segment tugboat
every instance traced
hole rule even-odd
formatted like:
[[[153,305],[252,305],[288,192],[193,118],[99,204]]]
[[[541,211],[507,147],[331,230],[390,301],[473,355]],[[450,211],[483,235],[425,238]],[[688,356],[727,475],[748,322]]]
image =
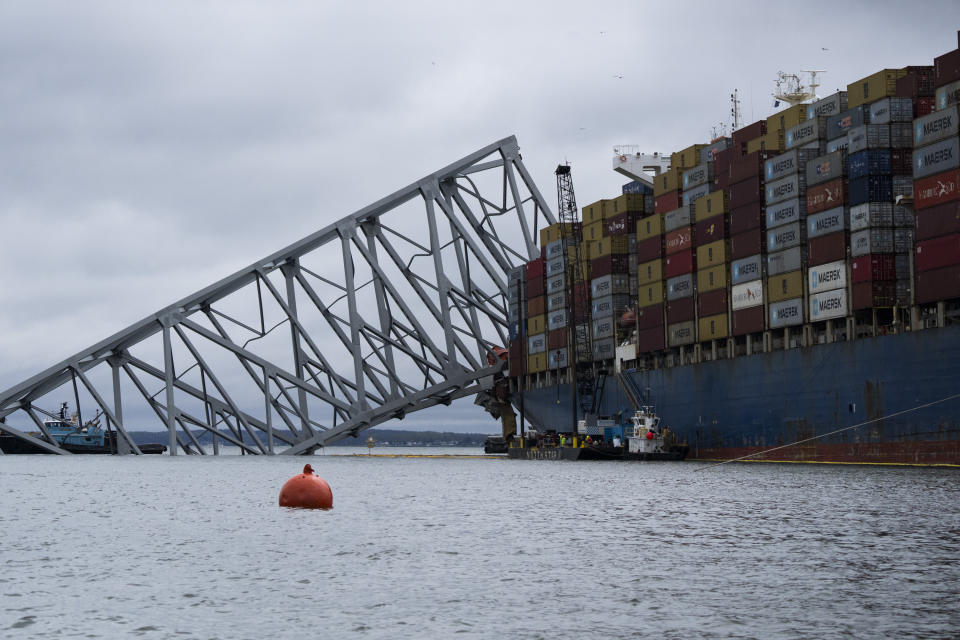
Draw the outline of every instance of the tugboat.
[[[627,436],[628,448],[624,455],[625,460],[684,460],[689,450],[689,445],[677,443],[674,435],[669,428],[660,426],[660,420],[651,406],[643,406],[631,416],[632,435]]]
[[[57,417],[44,420],[43,425],[50,437],[64,450],[77,454],[117,454],[117,431],[103,429],[99,423],[100,413],[81,426],[76,413],[70,415],[67,402],[62,402]],[[46,454],[50,452],[11,435],[0,435],[0,449],[5,454]],[[166,451],[166,446],[161,444],[138,445],[142,453],[160,454]],[[42,432],[31,432],[29,435],[42,439],[46,438]]]

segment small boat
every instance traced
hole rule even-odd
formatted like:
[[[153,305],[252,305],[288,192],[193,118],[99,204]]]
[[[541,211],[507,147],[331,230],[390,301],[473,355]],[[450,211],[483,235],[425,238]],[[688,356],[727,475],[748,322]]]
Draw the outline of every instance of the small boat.
[[[56,417],[43,420],[44,428],[57,445],[69,452],[79,454],[113,454],[118,452],[117,432],[113,430],[105,430],[99,424],[99,415],[80,426],[77,414],[69,415],[68,404],[63,402]],[[46,454],[50,452],[27,441],[8,434],[1,434],[0,439],[0,449],[5,454]],[[161,444],[138,445],[142,453],[159,454],[166,452],[166,446]],[[29,435],[39,439],[45,439],[43,432],[30,432]]]
[[[632,432],[627,435],[627,450],[624,455],[625,459],[632,460],[684,460],[689,450],[689,445],[678,443],[672,431],[665,427],[661,427],[659,418],[651,406],[642,406],[631,418]]]

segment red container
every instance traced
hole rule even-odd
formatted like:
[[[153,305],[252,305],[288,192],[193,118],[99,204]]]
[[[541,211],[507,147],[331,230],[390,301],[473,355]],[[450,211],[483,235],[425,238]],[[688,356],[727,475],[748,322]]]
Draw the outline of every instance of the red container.
[[[852,285],[851,302],[851,310],[859,310],[874,307],[893,307],[896,302],[896,281],[873,281],[856,283]]]
[[[542,278],[531,280],[527,280],[525,294],[528,299],[545,295],[545,280]]]
[[[733,311],[731,315],[732,319],[732,335],[737,336],[761,332],[766,328],[764,305]],[[756,348],[762,349],[762,345],[757,343]]]
[[[730,242],[730,254],[731,260],[737,260],[761,253],[765,246],[763,229],[757,228],[731,237]]]
[[[728,234],[731,236],[739,234],[749,230],[759,228],[762,226],[764,218],[764,208],[761,202],[758,201],[743,207],[732,209],[729,215]]]
[[[638,308],[636,316],[638,330],[641,330],[664,326],[665,303],[661,303]]]
[[[663,326],[659,326],[648,329],[638,331],[637,338],[637,347],[638,353],[648,353],[665,350],[665,334]]]
[[[526,264],[526,279],[529,281],[538,278],[542,279],[544,277],[545,269],[545,259],[542,257],[531,261]]]
[[[808,242],[808,266],[815,266],[835,261],[846,259],[848,241],[846,232],[842,231],[811,239]]]
[[[668,256],[665,260],[664,269],[666,278],[669,278],[693,272],[695,268],[695,261],[694,250],[691,248]]]
[[[857,283],[864,282],[894,280],[896,276],[895,265],[895,258],[893,254],[871,254],[852,259],[851,262],[851,283]]]
[[[933,66],[927,67],[908,67],[906,75],[896,80],[896,96],[916,99],[920,97],[930,97],[934,95],[933,74]]]
[[[678,209],[681,205],[681,192],[678,191],[662,194],[655,199],[654,204],[655,213],[662,214]]]
[[[726,189],[730,183],[730,168],[733,155],[732,149],[728,148],[716,153],[714,157],[714,190],[719,190]]]
[[[548,349],[558,349],[567,347],[568,337],[568,328],[559,328],[561,329],[550,330],[548,333]]]
[[[960,298],[960,266],[953,266],[916,274],[915,298],[917,303],[922,304],[951,299]]]
[[[764,197],[763,184],[760,174],[742,181],[730,184],[728,188],[729,194],[729,206],[731,210],[753,203],[762,202]]]
[[[718,215],[696,223],[694,236],[695,246],[702,246],[725,238],[727,229],[726,219],[726,215]]]
[[[682,298],[668,302],[666,315],[668,324],[673,324],[693,320],[695,317],[695,298],[691,295],[690,297]]]
[[[524,355],[524,351],[525,339],[517,339],[510,342],[508,350],[508,357],[512,359],[513,358],[522,358]]]
[[[733,153],[734,157],[747,155],[746,150],[747,143],[766,134],[766,120],[761,120],[741,128],[733,132],[732,136],[732,145]]]
[[[819,185],[808,186],[806,194],[807,215],[809,215],[843,205],[846,201],[847,187],[845,179],[841,177]]]
[[[629,273],[629,268],[630,254],[611,254],[591,260],[591,278],[597,278],[614,273],[621,274]]]
[[[526,358],[509,358],[509,377],[518,377],[523,375],[525,371],[525,364]]]
[[[960,199],[960,169],[955,169],[914,181],[914,209],[919,210],[947,202],[951,202]]]
[[[935,58],[934,59],[934,84],[937,88],[955,81],[960,80],[960,49],[956,49]]]
[[[636,249],[638,264],[651,261],[665,256],[664,244],[664,240],[663,236],[655,236],[644,240],[637,242]]]
[[[956,265],[960,264],[960,233],[926,240],[917,243],[915,251],[915,271],[919,273]]]
[[[891,149],[891,173],[894,175],[912,175],[913,168],[912,153],[912,149]]]
[[[953,234],[960,233],[960,201],[954,201],[921,210],[915,211],[916,235],[917,241]]]
[[[727,290],[723,288],[698,295],[698,304],[699,316],[702,317],[727,313],[728,309]]]
[[[528,317],[542,315],[546,313],[546,296],[543,295],[527,299],[527,313]]]
[[[731,184],[741,182],[751,178],[763,176],[764,172],[764,163],[775,155],[774,153],[765,151],[756,151],[731,161],[729,171]]]
[[[934,112],[935,108],[935,97],[921,97],[914,100],[914,117],[916,118],[924,116]]]
[[[636,220],[636,214],[632,212],[626,212],[607,219],[604,223],[607,235],[612,236],[625,235],[635,232]]]
[[[667,255],[671,255],[680,251],[693,247],[693,227],[682,227],[666,234],[665,239],[665,251]]]

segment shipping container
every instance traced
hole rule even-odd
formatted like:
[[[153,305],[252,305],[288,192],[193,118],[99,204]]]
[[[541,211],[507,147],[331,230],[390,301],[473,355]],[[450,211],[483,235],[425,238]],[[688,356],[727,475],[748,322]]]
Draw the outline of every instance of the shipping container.
[[[567,347],[569,331],[567,328],[560,328],[548,330],[547,337],[547,345],[549,350]]]
[[[639,331],[637,335],[637,347],[638,353],[649,353],[665,350],[665,337],[663,327],[656,327]]]
[[[894,253],[908,253],[913,250],[915,242],[914,230],[909,228],[901,229],[895,229],[893,230],[894,242]]]
[[[591,282],[591,294],[593,298],[601,298],[608,295],[629,294],[629,277],[624,274],[611,274],[595,278]]]
[[[869,122],[869,113],[864,107],[850,108],[834,116],[828,118],[827,123],[827,140],[831,141],[846,135],[850,129],[863,125]]]
[[[797,173],[804,172],[808,161],[812,159],[818,155],[817,151],[809,149],[792,149],[784,153],[776,156],[765,161],[764,166],[764,174],[767,181],[779,179]]]
[[[759,305],[763,305],[763,280],[757,280],[735,285],[731,288],[731,306],[732,310],[736,311]]]
[[[545,247],[564,238],[571,239],[576,234],[580,233],[581,226],[580,223],[555,223],[540,230],[540,246]],[[547,256],[550,257],[549,250]]]
[[[693,272],[695,268],[695,257],[693,249],[687,249],[667,256],[664,263],[664,275],[668,278],[687,273]]]
[[[854,311],[872,308],[892,307],[897,304],[896,283],[892,281],[871,281],[853,284],[851,288],[850,309]]]
[[[890,149],[891,167],[890,173],[902,175],[910,174],[912,171],[912,149]]]
[[[902,176],[895,175],[890,177],[892,178],[892,197],[895,202],[898,200],[896,196],[913,197],[913,179],[910,175]]]
[[[754,280],[758,280],[764,276],[764,264],[762,255],[758,254],[731,262],[731,283],[734,285]]]
[[[749,230],[758,228],[763,225],[764,217],[763,212],[764,208],[761,202],[758,201],[751,204],[736,209],[732,209],[729,215],[728,233],[731,237]]]
[[[710,184],[704,184],[683,192],[682,199],[682,206],[689,207],[698,200],[701,199],[709,194],[711,186]]]
[[[760,228],[756,228],[730,237],[730,260],[736,260],[741,259],[755,254],[762,253],[765,249],[765,231]]]
[[[913,131],[912,124],[908,122],[896,122],[889,125],[889,146],[892,148],[913,148]]]
[[[936,86],[938,86],[960,80],[960,48],[950,51],[940,56],[934,58],[934,81]],[[960,34],[958,34],[958,41],[960,41]]]
[[[545,256],[548,261],[558,257],[563,257],[566,250],[575,245],[574,239],[570,237],[552,240],[544,245],[545,252]]]
[[[926,240],[917,243],[915,254],[915,268],[917,272],[930,271],[960,264],[960,233]]]
[[[662,214],[676,209],[681,206],[681,192],[677,191],[665,193],[655,198],[654,207],[655,212]]]
[[[772,276],[799,270],[805,266],[806,256],[806,246],[799,246],[767,255],[767,276]]]
[[[807,185],[816,185],[843,177],[847,172],[847,168],[846,155],[842,152],[834,152],[812,159],[807,163],[805,173]]]
[[[805,121],[787,130],[785,134],[785,149],[817,147],[821,139],[825,139],[826,131],[826,117],[819,117]]]
[[[796,198],[794,199],[771,205],[766,206],[766,225],[768,229],[781,226],[787,224],[802,221],[806,216],[806,203],[805,198]]]
[[[704,246],[721,240],[727,237],[726,228],[727,228],[725,216],[715,216],[696,223],[694,235],[694,246]]]
[[[808,268],[808,292],[811,294],[823,292],[846,287],[847,283],[847,264],[845,260],[841,260]]]
[[[856,283],[872,281],[890,281],[896,278],[895,256],[888,254],[872,254],[851,259],[851,266],[850,277],[851,283]]]
[[[607,217],[608,200],[600,200],[582,208],[582,222],[584,225],[601,221]]]
[[[725,263],[727,260],[726,241],[722,239],[714,242],[696,247],[697,266],[702,269]]]
[[[768,206],[772,204],[799,197],[801,193],[806,187],[806,174],[796,173],[789,176],[776,180],[767,182],[765,186],[765,201]]]
[[[871,124],[885,124],[897,122],[910,122],[913,118],[913,106],[911,98],[906,98],[891,96],[874,102],[869,105],[869,120]]]
[[[960,201],[953,201],[918,211],[915,215],[916,223],[916,240],[925,240],[936,237],[960,233]]]
[[[697,291],[703,293],[726,287],[728,279],[728,266],[725,264],[719,264],[708,268],[701,267],[697,272]]]
[[[769,306],[770,328],[780,328],[799,325],[804,322],[803,303],[803,298],[796,298],[771,304]]]
[[[636,224],[636,237],[637,243],[653,237],[662,235],[664,231],[664,216],[660,214],[656,214],[640,219]]]
[[[866,103],[872,102],[883,97],[896,95],[896,80],[906,74],[904,69],[885,69],[847,85],[848,106],[853,107]]]
[[[809,315],[810,322],[814,322],[843,317],[847,316],[847,294],[846,289],[838,289],[809,295]]]
[[[683,206],[679,208],[664,214],[664,232],[670,232],[681,228],[690,226],[692,222],[692,216],[691,207],[687,206]]]
[[[705,292],[699,293],[698,298],[698,316],[702,317],[720,314],[726,314],[728,310],[728,297],[726,287]]]
[[[712,182],[713,176],[713,166],[709,163],[703,163],[683,172],[682,179],[682,187],[684,191]]]
[[[537,279],[544,279],[545,260],[542,258],[538,258],[526,263],[526,278],[528,282]]]
[[[914,186],[914,211],[957,200],[960,196],[960,170],[951,170],[944,173],[916,180]]]
[[[696,326],[693,320],[689,321],[668,325],[668,343],[670,347],[685,346],[695,342],[695,336]]]
[[[588,245],[595,241],[598,241],[606,236],[606,226],[604,220],[599,220],[596,222],[583,225],[582,237],[584,244]]]
[[[648,284],[654,281],[658,281],[663,279],[663,262],[660,258],[656,260],[645,262],[638,265],[637,274],[637,281],[638,285],[643,285]]]
[[[939,269],[917,273],[915,295],[917,304],[925,304],[938,301],[960,298],[960,266],[952,266]]]
[[[838,260],[842,260],[846,258],[848,249],[848,243],[845,231],[840,231],[821,236],[809,238],[807,246],[808,247],[807,256],[808,266],[815,266]]]
[[[847,203],[852,206],[870,202],[893,202],[892,176],[886,175],[868,175],[848,182]]]
[[[715,315],[700,318],[698,322],[698,341],[702,342],[710,340],[726,338],[728,335],[728,318],[726,313]]]
[[[605,338],[607,339],[598,340],[593,342],[594,356],[594,361],[603,361],[612,359],[615,357],[616,345],[614,338]]]
[[[547,312],[560,310],[562,309],[566,309],[568,305],[567,294],[564,290],[560,292],[546,295],[547,304],[546,308]]]
[[[636,243],[637,262],[641,264],[665,256],[664,241],[664,236],[654,236]]]
[[[562,273],[551,277],[546,280],[546,294],[549,295],[558,293],[562,293],[566,291],[566,274]]]
[[[667,301],[673,301],[682,298],[693,297],[694,293],[694,281],[693,274],[686,274],[667,279]]]
[[[739,182],[734,183],[729,186],[729,205],[732,210],[743,207],[750,204],[762,202],[765,195],[760,174]]]
[[[689,169],[695,167],[700,161],[700,156],[701,150],[707,145],[701,144],[695,144],[680,151],[672,153],[670,159],[671,167],[677,167],[683,169]]]
[[[954,136],[914,150],[913,155],[913,178],[917,179],[957,168],[960,164],[960,138]]]
[[[766,133],[768,134],[774,131],[781,131],[785,132],[804,121],[806,117],[806,109],[807,105],[793,105],[782,110],[770,116],[766,120]]]
[[[832,153],[842,151],[846,152],[849,147],[849,142],[848,137],[845,135],[841,137],[830,141],[829,140],[826,146],[826,153]]]
[[[665,237],[665,253],[669,256],[678,252],[691,249],[693,245],[693,227],[686,226],[667,233]]]
[[[768,277],[767,284],[767,293],[769,302],[777,302],[792,298],[803,296],[803,283],[804,279],[802,270],[791,272]]]
[[[527,368],[527,373],[539,373],[547,370],[546,364],[547,354],[545,351],[541,353],[528,355]]]
[[[805,227],[799,222],[794,222],[767,231],[767,253],[783,251],[795,247],[806,241]]]
[[[960,131],[960,114],[957,107],[953,106],[916,119],[913,124],[913,137],[914,147],[922,147],[948,138],[957,136]]]
[[[532,336],[537,334],[544,333],[547,329],[547,317],[544,313],[540,315],[532,316],[528,316],[527,323],[527,335]]]
[[[851,154],[848,158],[848,167],[849,179],[852,180],[869,175],[888,175],[892,173],[892,152],[888,149],[880,150],[866,150]],[[816,184],[810,181],[808,175],[808,184]],[[909,168],[912,172],[912,163]]]
[[[666,318],[668,324],[672,324],[695,319],[695,309],[696,305],[694,296],[688,298],[682,298],[667,302]]]
[[[870,124],[852,128],[847,132],[848,142],[847,153],[852,154],[867,149],[890,148],[890,125],[874,125]]]
[[[764,166],[767,160],[771,159],[779,154],[777,152],[755,151],[738,158],[731,160],[729,171],[729,180],[730,184],[739,183],[754,178],[764,176]]]
[[[698,223],[702,221],[727,212],[727,192],[724,190],[717,190],[698,200],[694,204],[694,220]]]
[[[621,215],[625,213],[632,213],[637,217],[646,212],[645,199],[644,194],[634,193],[626,193],[608,201],[608,209],[609,215],[614,216]]]
[[[592,303],[592,314],[595,319],[605,317],[617,316],[631,305],[631,300],[629,295],[610,295],[602,298],[594,299]]]
[[[914,114],[916,118],[928,115],[936,110],[936,102],[934,97],[921,97],[914,100]]]
[[[851,206],[849,212],[850,223],[849,227],[851,231],[858,231],[870,228],[877,228],[892,227],[894,222],[893,217],[893,211],[894,205],[890,202],[866,202],[853,206]]]
[[[547,349],[547,333],[539,333],[535,335],[531,335],[528,339],[527,352],[529,355],[545,352]]]
[[[817,117],[829,117],[839,114],[847,109],[847,91],[840,91],[817,101],[811,104],[807,105],[807,120]]]
[[[806,220],[807,224],[807,237],[811,239],[830,234],[832,234],[845,229],[848,216],[848,211],[845,207],[839,206],[821,212],[808,215]]]
[[[615,335],[615,319],[612,317],[599,318],[592,321],[592,337],[594,340],[612,337]]]
[[[934,69],[932,65],[925,67],[907,67],[907,74],[901,78],[898,78],[896,86],[896,95],[902,97],[913,98],[915,103],[919,98],[930,97],[934,95]]]
[[[656,199],[662,195],[679,191],[681,183],[682,168],[675,165],[670,169],[665,171],[656,176],[653,180],[654,184],[654,195]]]
[[[665,285],[663,280],[652,282],[648,284],[640,285],[638,291],[638,305],[640,308],[647,307],[651,305],[659,305],[663,303],[665,299]]]
[[[532,298],[528,298],[526,308],[526,312],[529,317],[542,315],[546,313],[546,296],[540,295]],[[535,331],[531,331],[531,333],[536,333]]]
[[[569,364],[568,355],[568,349],[565,347],[548,351],[547,366],[550,370],[566,368]]]
[[[866,229],[851,233],[850,238],[850,253],[851,257],[859,257],[871,254],[877,254],[894,253],[893,229]]]
[[[846,201],[846,183],[844,179],[840,178],[828,182],[813,186],[807,187],[806,198],[806,206],[809,218],[813,214],[843,205]]]
[[[731,312],[731,333],[735,336],[739,336],[763,332],[766,326],[764,306],[760,305]]]
[[[629,239],[625,236],[610,236],[602,238],[598,241],[591,243],[591,254],[594,260],[612,254],[625,254],[629,252]],[[550,265],[548,261],[548,276]]]
[[[636,321],[638,330],[648,329],[658,327],[663,327],[665,324],[665,306],[662,302],[651,305],[641,305],[636,312]]]
[[[652,196],[653,191],[652,187],[642,182],[636,180],[623,184],[620,192],[623,194],[639,195],[643,197],[644,208],[648,199],[644,196],[650,195]]]
[[[603,222],[605,234],[609,236],[621,236],[633,233],[635,232],[636,217],[634,213],[630,212],[626,212],[609,217]]]
[[[937,111],[945,110],[960,103],[960,80],[946,85],[938,87],[935,91],[935,102]]]
[[[716,139],[708,145],[701,147],[699,154],[699,163],[704,164],[715,161],[716,158],[719,153],[728,149],[732,142],[730,138],[723,137],[725,138]]]

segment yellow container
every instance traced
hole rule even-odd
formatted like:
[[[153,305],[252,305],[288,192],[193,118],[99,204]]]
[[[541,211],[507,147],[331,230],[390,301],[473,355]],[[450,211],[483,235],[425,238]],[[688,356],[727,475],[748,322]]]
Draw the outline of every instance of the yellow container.
[[[544,352],[528,356],[528,360],[527,373],[538,373],[546,370],[547,360],[547,353]]]
[[[608,210],[609,200],[600,200],[592,204],[583,207],[582,212],[582,220],[584,225],[600,221],[605,219],[609,215]]]
[[[664,294],[665,284],[662,280],[649,283],[638,287],[638,308],[641,308],[656,304],[663,303],[665,296]]]
[[[527,335],[533,335],[546,332],[546,321],[547,317],[545,313],[541,315],[533,316],[528,318]]]
[[[728,318],[727,314],[720,314],[716,315],[699,318],[698,327],[698,341],[702,341],[725,338],[728,336]]]
[[[763,146],[764,150],[774,152],[780,152],[784,151],[784,131],[779,131],[768,132],[763,138]]]
[[[679,190],[682,182],[681,179],[683,168],[677,167],[672,168],[658,175],[654,179],[654,196],[656,197],[670,192]]]
[[[663,235],[663,214],[654,214],[638,221],[636,225],[636,236],[637,242],[648,239],[652,237]]]
[[[698,222],[727,212],[728,200],[728,195],[726,190],[717,190],[699,199],[694,202],[694,213],[695,221]],[[638,222],[638,241],[640,240]]]
[[[697,281],[698,293],[702,293],[726,287],[728,278],[727,276],[728,266],[726,263],[707,268],[702,268],[697,271]]]
[[[888,96],[896,95],[896,80],[906,75],[906,69],[885,69],[847,85],[847,99],[848,109],[866,103],[870,103]]]
[[[611,236],[603,238],[593,244],[591,251],[595,258],[603,257],[614,253],[621,254],[629,252],[629,237],[622,235],[620,236]]]
[[[622,194],[622,195],[609,201],[608,209],[610,217],[627,212],[638,213],[644,213],[644,198],[643,194],[632,194]]]
[[[683,150],[671,154],[671,168],[689,169],[701,164],[700,159],[700,150],[707,145],[702,144],[695,144]]]
[[[765,136],[762,136],[748,141],[746,145],[746,151],[748,155],[755,152],[764,150],[764,146],[766,138]]]
[[[592,243],[601,239],[605,236],[605,225],[603,220],[598,220],[598,221],[583,225],[583,239],[587,244]]]
[[[657,281],[663,280],[663,259],[658,259],[652,261],[639,264],[637,271],[637,282],[640,287],[647,285]]]
[[[767,135],[778,131],[782,133],[806,120],[806,112],[808,105],[804,104],[798,104],[785,109],[779,112],[774,114],[766,119],[766,127]]]
[[[699,269],[703,269],[724,264],[727,259],[726,240],[722,239],[696,248],[697,265]]]
[[[540,230],[540,246],[542,247],[550,243],[561,239],[565,237],[570,238],[573,232],[574,226],[570,223],[556,223]]]
[[[803,283],[802,270],[798,270],[791,272],[775,276],[768,278],[768,301],[772,303],[800,297],[803,295]]]

